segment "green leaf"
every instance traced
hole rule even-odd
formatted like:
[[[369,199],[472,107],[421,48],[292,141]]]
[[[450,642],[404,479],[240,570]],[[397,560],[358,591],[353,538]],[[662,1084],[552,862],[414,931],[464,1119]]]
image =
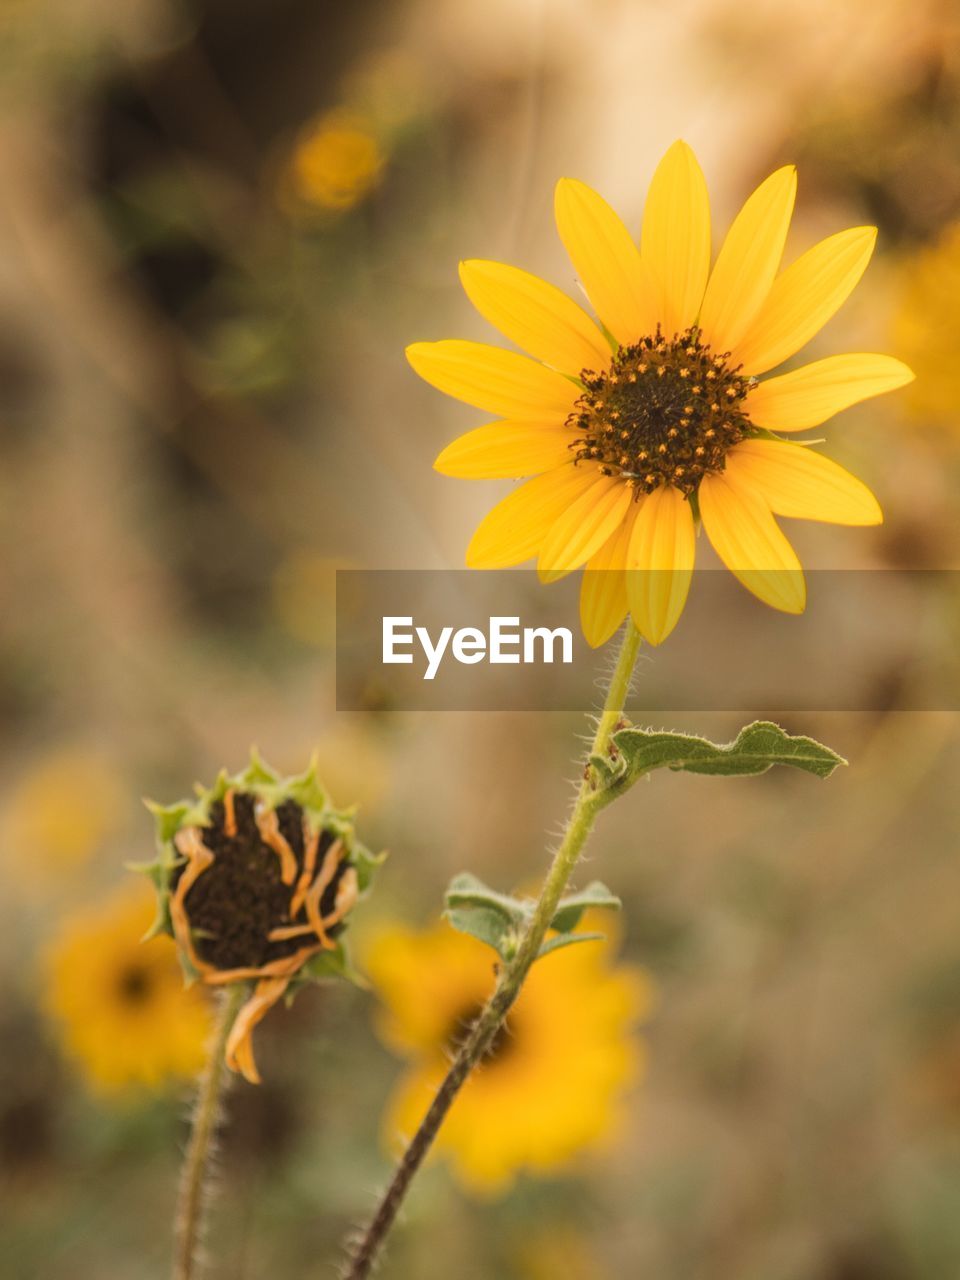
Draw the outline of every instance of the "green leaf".
[[[463,907],[448,907],[445,913],[446,917],[454,928],[475,938],[494,949],[505,960],[511,959],[515,953],[519,935],[515,926],[504,913],[484,906],[467,906]]]
[[[278,774],[262,759],[256,746],[251,746],[250,753],[250,762],[246,769],[236,777],[235,782],[244,787],[251,789],[278,783],[280,779]]]
[[[589,757],[588,766],[592,771],[600,789],[612,787],[625,775],[626,765],[618,751],[615,757],[606,757],[595,753]]]
[[[581,891],[562,898],[550,924],[550,928],[561,933],[568,933],[578,925],[584,912],[590,908],[600,908],[618,910],[623,906],[621,900],[615,895],[600,881],[593,881]]]
[[[357,872],[359,893],[363,894],[369,888],[376,873],[388,857],[388,852],[384,851],[378,854],[374,854],[365,846],[355,841],[348,855]]]
[[[598,941],[604,941],[607,936],[600,932],[579,932],[577,933],[563,933],[544,942],[537,953],[537,959],[541,959],[552,952],[567,946],[583,942]]]
[[[499,914],[512,926],[519,925],[527,918],[530,905],[508,895],[502,894],[488,886],[470,873],[466,872],[458,875],[451,881],[445,895],[447,908],[480,908]]]
[[[316,982],[328,979],[340,979],[345,980],[364,990],[369,990],[369,982],[353,967],[344,939],[337,937],[335,948],[317,953],[308,960],[294,978],[290,985],[288,1001],[299,987],[310,981]]]
[[[179,829],[188,822],[189,817],[196,806],[191,802],[185,801],[166,806],[161,805],[146,798],[143,802],[154,818],[157,839],[160,843],[171,841]]]
[[[312,815],[319,815],[331,807],[331,801],[318,776],[318,764],[316,755],[314,755],[304,773],[298,776],[286,779],[283,785],[286,795],[295,800],[305,810]]]
[[[702,738],[675,733],[650,731],[631,727],[614,733],[612,742],[626,764],[626,773],[612,785],[633,781],[658,768],[721,776],[750,776],[762,774],[775,765],[790,766],[826,779],[846,760],[810,737],[789,735],[773,722],[758,721],[742,729],[734,741],[720,746]]]

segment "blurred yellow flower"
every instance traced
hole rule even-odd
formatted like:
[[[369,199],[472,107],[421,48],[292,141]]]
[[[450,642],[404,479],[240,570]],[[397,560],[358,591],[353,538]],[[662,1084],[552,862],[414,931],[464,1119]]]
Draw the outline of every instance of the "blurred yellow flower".
[[[481,1195],[502,1194],[522,1169],[545,1175],[571,1165],[580,1154],[606,1142],[619,1127],[625,1090],[639,1078],[645,1056],[631,1026],[650,1009],[651,987],[642,970],[611,964],[610,943],[572,944],[534,965],[491,1056],[466,1082],[440,1132],[434,1148],[446,1156],[463,1186]],[[493,983],[493,954],[483,944],[443,923],[419,932],[400,926],[385,927],[366,952],[366,968],[383,1003],[377,1028],[384,1041],[411,1064],[388,1105],[383,1127],[388,1144],[411,1138],[449,1066],[449,1053],[489,994]]]
[[[172,1078],[194,1075],[203,1063],[211,1023],[208,1002],[199,988],[186,988],[173,941],[161,936],[143,946],[142,939],[153,919],[155,908],[150,891],[142,884],[124,886],[99,905],[70,915],[50,945],[45,961],[43,1003],[57,1030],[65,1053],[74,1060],[95,1092],[113,1095],[132,1088],[156,1089]]]
[[[901,261],[899,298],[893,321],[893,338],[918,372],[918,380],[909,390],[907,404],[915,415],[935,425],[945,425],[956,432],[958,424],[957,406],[960,389],[960,373],[957,369],[953,341],[960,316],[960,220],[946,226],[937,242],[926,246]]]
[[[336,569],[347,567],[345,563],[306,548],[296,548],[286,553],[275,569],[271,585],[273,606],[277,620],[286,632],[299,642],[315,647],[325,648],[334,645],[335,635]]]
[[[457,340],[413,344],[406,353],[415,371],[439,390],[498,417],[449,444],[434,464],[445,475],[474,478],[534,476],[486,515],[466,550],[468,566],[499,569],[536,557],[547,582],[584,566],[580,617],[589,644],[605,643],[629,612],[649,643],[659,644],[679,621],[691,582],[700,520],[718,557],[752,593],[774,608],[797,614],[806,606],[802,565],[774,516],[857,525],[877,524],[883,517],[873,493],[844,469],[807,446],[779,439],[779,434],[806,431],[861,400],[901,387],[914,376],[899,360],[877,354],[839,354],[761,381],[757,377],[789,360],[834,315],[858,282],[875,247],[875,228],[857,227],[829,236],[779,272],[795,200],[796,170],[785,165],[760,185],[737,214],[711,270],[711,218],[705,179],[690,147],[677,141],[661,160],[648,193],[639,248],[610,205],[583,183],[566,178],[557,183],[555,208],[558,230],[598,321],[553,286],[512,266],[477,260],[461,263],[461,282],[476,310],[534,359],[485,344]]]
[[[362,116],[342,110],[336,110],[317,118],[300,136],[290,162],[290,178],[294,195],[304,203],[335,212],[348,210],[364,199],[379,182],[386,158],[372,127]]]
[[[529,1233],[517,1251],[516,1263],[518,1275],[525,1280],[602,1280],[603,1273],[582,1233],[566,1223],[553,1223],[546,1227]]]
[[[16,864],[17,875],[57,876],[84,866],[119,823],[126,799],[118,777],[103,758],[95,752],[78,746],[58,749],[40,759],[21,776],[8,799],[2,821],[4,843],[9,861]]]

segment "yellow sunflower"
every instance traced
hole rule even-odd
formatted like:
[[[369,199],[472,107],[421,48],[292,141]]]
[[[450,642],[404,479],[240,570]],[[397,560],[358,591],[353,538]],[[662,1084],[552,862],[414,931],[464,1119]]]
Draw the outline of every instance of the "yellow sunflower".
[[[533,967],[489,1059],[467,1080],[442,1128],[434,1147],[447,1157],[463,1186],[486,1196],[504,1191],[521,1169],[543,1174],[563,1169],[582,1152],[601,1144],[617,1131],[625,1089],[639,1077],[643,1062],[642,1048],[631,1026],[650,1009],[650,984],[640,969],[611,965],[610,945],[593,942],[568,946]],[[384,928],[366,955],[367,970],[383,1003],[377,1029],[386,1043],[412,1063],[388,1105],[384,1126],[387,1144],[411,1138],[449,1066],[449,1054],[490,993],[493,981],[492,953],[483,944],[443,923],[419,933],[400,926]]]
[[[875,228],[857,227],[829,236],[779,272],[796,193],[795,168],[781,167],[759,186],[736,216],[711,270],[711,220],[706,182],[692,150],[678,140],[661,160],[648,192],[639,247],[615,212],[589,186],[567,178],[557,183],[555,206],[558,229],[597,321],[558,289],[514,267],[487,261],[462,262],[459,274],[468,296],[483,316],[535,359],[484,344],[459,340],[413,344],[406,353],[416,373],[443,392],[497,415],[499,420],[471,431],[445,448],[434,465],[446,475],[476,478],[534,476],[492,509],[475,533],[465,556],[470,567],[503,568],[537,557],[540,573],[548,581],[585,565],[581,596],[583,632],[594,647],[609,638],[629,612],[648,642],[659,644],[677,624],[690,587],[699,522],[722,561],[760,600],[789,613],[804,610],[805,586],[800,563],[775,515],[855,525],[879,524],[882,512],[870,490],[840,466],[808,447],[778,437],[817,426],[845,407],[908,383],[913,373],[899,360],[879,354],[839,354],[763,380],[758,378],[793,356],[835,313],[860,279],[875,245]]]
[[[91,860],[124,819],[125,797],[120,777],[97,751],[80,745],[59,747],[33,763],[16,783],[0,814],[0,828],[10,873],[22,880],[52,880],[78,871]]]
[[[96,907],[70,915],[50,945],[44,967],[43,1002],[56,1027],[66,1053],[77,1063],[90,1085],[99,1093],[116,1094],[131,1088],[156,1089],[170,1079],[194,1075],[203,1064],[210,1023],[209,1005],[199,988],[186,989],[173,942],[162,937],[143,947],[142,940],[154,918],[152,894],[140,885],[125,887]]]
[[[960,312],[960,220],[945,226],[936,242],[924,245],[901,260],[899,271],[900,284],[898,302],[893,321],[893,334],[898,345],[916,365],[921,377],[909,393],[908,406],[916,417],[933,426],[957,430],[957,408],[960,379],[952,345]]]
[[[342,212],[353,208],[373,190],[381,178],[386,158],[370,124],[360,116],[338,108],[317,119],[302,134],[292,156],[289,176],[296,197],[304,202],[334,212]]]

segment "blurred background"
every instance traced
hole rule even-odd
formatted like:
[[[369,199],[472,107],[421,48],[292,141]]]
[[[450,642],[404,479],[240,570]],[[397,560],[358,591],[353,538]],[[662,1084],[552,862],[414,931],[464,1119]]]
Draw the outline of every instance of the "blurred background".
[[[960,21],[950,1],[686,0],[667,6],[616,0],[368,0],[348,6],[320,0],[6,0],[0,7],[0,619],[0,1275],[11,1280],[153,1280],[166,1275],[178,1159],[206,1012],[159,941],[152,998],[131,1014],[115,993],[135,989],[144,906],[122,863],[152,856],[152,828],[140,796],[171,802],[224,765],[239,770],[253,741],[278,769],[300,771],[314,748],[335,801],[360,804],[360,836],[392,854],[353,931],[360,948],[384,921],[432,926],[449,876],[467,867],[503,889],[536,881],[567,801],[581,718],[563,715],[338,715],[332,705],[335,567],[459,567],[469,532],[500,490],[433,474],[435,452],[481,418],[419,384],[402,359],[407,341],[489,336],[457,287],[456,262],[471,255],[507,260],[573,287],[551,219],[553,181],[565,173],[596,185],[635,228],[655,162],[677,135],[692,143],[708,176],[718,229],[773,166],[796,161],[801,185],[788,260],[825,234],[866,221],[880,225],[879,253],[856,295],[811,350],[889,350],[916,368],[916,385],[827,424],[828,450],[877,490],[888,518],[880,530],[789,528],[807,563],[956,568],[960,371]],[[383,1275],[518,1280],[940,1280],[960,1274],[960,868],[956,856],[956,717],[897,711],[904,673],[877,669],[878,713],[790,718],[852,760],[829,784],[785,774],[738,782],[661,776],[603,817],[587,869],[624,896],[619,962],[645,971],[657,1003],[638,1035],[648,1059],[607,1142],[549,1178],[521,1175],[509,1197],[472,1195],[438,1162],[418,1184]],[[342,987],[309,990],[257,1031],[264,1085],[235,1087],[210,1252],[222,1277],[321,1276],[387,1175],[379,1115],[406,1067],[377,1036],[376,995]],[[725,740],[762,706],[738,716],[675,717],[670,724]],[[760,608],[731,582],[730,611]]]

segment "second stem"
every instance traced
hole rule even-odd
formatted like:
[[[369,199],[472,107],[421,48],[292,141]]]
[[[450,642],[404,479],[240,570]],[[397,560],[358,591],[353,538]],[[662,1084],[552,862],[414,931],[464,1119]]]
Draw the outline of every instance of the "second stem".
[[[220,994],[218,1015],[212,1033],[207,1061],[200,1079],[189,1141],[182,1168],[174,1230],[174,1253],[173,1280],[193,1280],[199,1270],[199,1254],[204,1224],[216,1132],[219,1121],[225,1074],[224,1052],[229,1034],[246,993],[245,984],[236,983]]]
[[[372,1219],[352,1252],[343,1280],[366,1280],[409,1188],[455,1098],[473,1070],[489,1051],[540,949],[560,901],[599,812],[607,802],[607,797],[595,790],[588,767],[531,917],[512,960],[503,966],[495,990],[458,1051],[429,1108],[400,1161]],[[641,635],[629,619],[589,754],[604,754],[622,713],[641,642]]]

